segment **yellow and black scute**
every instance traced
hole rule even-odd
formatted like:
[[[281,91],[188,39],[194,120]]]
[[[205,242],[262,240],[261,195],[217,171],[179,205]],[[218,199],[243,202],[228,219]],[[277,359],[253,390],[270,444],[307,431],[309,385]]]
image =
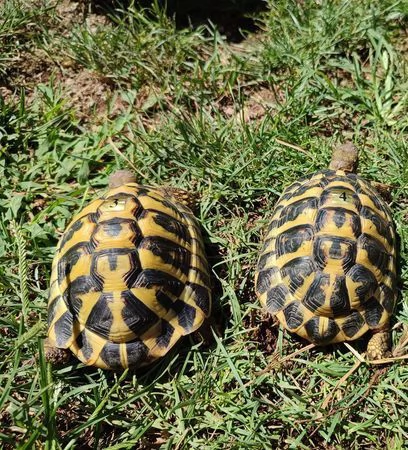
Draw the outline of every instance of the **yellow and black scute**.
[[[297,181],[285,190],[275,207],[258,262],[256,274],[256,292],[261,302],[269,312],[275,315],[285,328],[316,344],[326,344],[356,339],[369,330],[380,330],[387,327],[396,299],[396,257],[395,232],[389,208],[370,185],[357,175],[339,170],[323,170],[309,177]]]
[[[60,240],[53,263],[48,310],[48,347],[69,349],[85,364],[109,369],[136,368],[150,363],[166,354],[181,336],[191,333],[200,327],[211,311],[211,298],[209,272],[199,225],[190,210],[164,191],[156,188],[129,183],[110,190],[105,196],[92,202],[75,216]]]

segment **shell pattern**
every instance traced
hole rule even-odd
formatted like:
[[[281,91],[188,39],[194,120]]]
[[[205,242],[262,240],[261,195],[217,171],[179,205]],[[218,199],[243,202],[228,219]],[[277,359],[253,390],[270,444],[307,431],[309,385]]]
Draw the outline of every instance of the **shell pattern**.
[[[85,364],[112,369],[143,366],[162,356],[183,336],[197,330],[210,313],[211,305],[209,273],[200,229],[191,212],[159,189],[130,183],[111,190],[102,198],[92,202],[73,219],[60,240],[53,264],[49,301],[48,336],[50,345],[61,348],[68,348]]]
[[[396,298],[396,257],[395,232],[389,208],[370,185],[359,176],[341,171],[325,170],[296,182],[287,188],[276,205],[257,266],[256,281],[256,292],[261,302],[269,312],[275,315],[285,328],[316,344],[326,344],[356,339],[370,329],[380,329],[388,324]]]

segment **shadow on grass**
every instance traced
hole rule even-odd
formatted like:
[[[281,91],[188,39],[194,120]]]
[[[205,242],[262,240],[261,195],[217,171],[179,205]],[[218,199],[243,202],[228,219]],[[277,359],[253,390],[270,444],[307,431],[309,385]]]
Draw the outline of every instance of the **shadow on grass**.
[[[247,33],[256,31],[258,28],[253,16],[265,10],[267,6],[264,0],[184,0],[158,0],[158,4],[165,9],[169,17],[174,17],[177,28],[184,28],[188,26],[196,27],[210,23],[214,24],[220,33],[226,36],[228,41],[238,43],[245,39]],[[91,3],[93,11],[102,14],[115,14],[113,9],[118,8],[125,9],[131,3],[126,0],[87,0]],[[153,0],[142,0],[134,3],[138,6],[149,8],[152,7]]]
[[[168,13],[175,16],[177,26],[184,27],[190,25],[197,26],[210,22],[216,25],[220,33],[225,35],[230,42],[239,42],[243,40],[247,32],[253,32],[257,30],[257,26],[252,15],[258,13],[266,8],[266,3],[262,0],[214,0],[200,1],[178,0],[168,0]]]

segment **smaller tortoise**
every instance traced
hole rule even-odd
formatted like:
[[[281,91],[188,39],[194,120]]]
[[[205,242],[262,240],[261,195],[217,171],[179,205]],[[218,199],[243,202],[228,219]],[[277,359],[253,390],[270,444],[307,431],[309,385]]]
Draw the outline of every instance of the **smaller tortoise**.
[[[318,345],[354,340],[370,330],[373,334],[368,344],[367,355],[369,359],[382,359],[388,351],[390,343],[389,323],[396,299],[396,253],[395,232],[389,208],[369,183],[353,173],[357,167],[358,151],[350,144],[345,144],[334,151],[329,170],[323,170],[295,182],[286,189],[275,206],[257,266],[255,283],[257,296],[269,312],[275,315],[284,328]]]
[[[197,330],[210,314],[211,302],[209,271],[199,226],[187,204],[192,195],[179,189],[150,187],[136,184],[134,175],[127,171],[119,171],[110,177],[110,190],[101,198],[93,201],[74,217],[60,240],[53,263],[48,309],[48,338],[46,344],[46,358],[52,362],[63,362],[72,353],[85,364],[107,369],[137,368],[148,364],[166,354],[181,337]]]

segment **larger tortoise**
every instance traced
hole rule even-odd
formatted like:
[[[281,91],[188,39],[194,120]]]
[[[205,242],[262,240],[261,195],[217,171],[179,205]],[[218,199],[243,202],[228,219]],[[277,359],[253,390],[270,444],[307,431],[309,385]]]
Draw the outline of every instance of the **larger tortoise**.
[[[357,165],[357,150],[350,144],[345,144],[334,151],[329,170],[323,170],[295,182],[284,191],[275,207],[257,265],[256,278],[256,292],[262,304],[274,315],[285,328],[318,345],[354,340],[370,330],[373,334],[368,344],[367,354],[370,359],[378,359],[384,357],[389,348],[389,323],[396,299],[396,255],[395,232],[389,208],[369,183],[353,173]]]
[[[119,171],[111,177],[109,190],[103,197],[92,202],[75,216],[60,240],[53,264],[49,299],[48,336],[46,355],[50,361],[65,359],[68,349],[85,364],[108,369],[136,368],[150,363],[166,354],[181,337],[198,329],[210,314],[211,304],[209,272],[199,225],[187,205],[188,196],[179,190],[144,186],[135,183],[135,177],[128,171]]]

